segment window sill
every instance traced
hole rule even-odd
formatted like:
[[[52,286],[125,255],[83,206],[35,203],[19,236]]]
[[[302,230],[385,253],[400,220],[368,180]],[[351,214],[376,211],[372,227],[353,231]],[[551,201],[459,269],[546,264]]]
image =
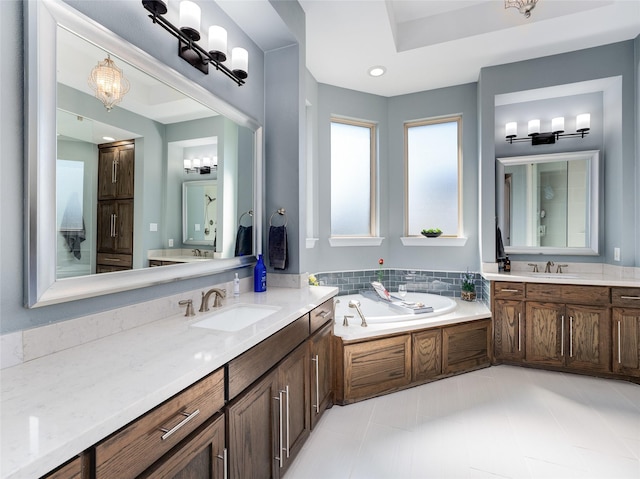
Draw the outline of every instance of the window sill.
[[[432,238],[412,236],[413,237],[401,237],[401,239],[403,246],[437,247],[460,247],[465,246],[468,238],[464,237],[442,237]]]
[[[383,237],[330,237],[329,240],[331,247],[349,247],[372,246],[380,246],[385,238]]]

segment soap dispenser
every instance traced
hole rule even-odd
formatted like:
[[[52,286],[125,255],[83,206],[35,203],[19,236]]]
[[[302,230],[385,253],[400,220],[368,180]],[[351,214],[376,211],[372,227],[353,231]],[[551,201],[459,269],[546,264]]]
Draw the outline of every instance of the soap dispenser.
[[[233,281],[233,295],[234,297],[238,297],[240,294],[240,280],[238,276],[238,273],[235,273],[235,277]]]
[[[264,264],[262,254],[258,254],[258,260],[254,268],[254,292],[262,292],[266,291],[266,275],[267,277],[266,267]]]

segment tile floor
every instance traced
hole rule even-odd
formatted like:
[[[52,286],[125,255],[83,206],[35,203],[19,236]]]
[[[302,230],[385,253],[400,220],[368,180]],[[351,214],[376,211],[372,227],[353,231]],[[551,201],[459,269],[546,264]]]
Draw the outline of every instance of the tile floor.
[[[627,382],[507,366],[498,366],[461,375],[344,407],[336,406],[326,412],[284,479],[389,479],[504,478],[604,478],[640,478],[640,386]]]

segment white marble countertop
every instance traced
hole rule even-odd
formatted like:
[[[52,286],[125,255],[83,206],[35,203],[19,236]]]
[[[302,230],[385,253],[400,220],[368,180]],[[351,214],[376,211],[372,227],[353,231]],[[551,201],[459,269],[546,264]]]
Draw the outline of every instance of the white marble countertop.
[[[592,285],[603,286],[640,287],[640,279],[623,277],[615,274],[578,272],[574,273],[570,272],[564,273],[536,273],[521,271],[515,271],[510,273],[491,273],[483,272],[482,275],[486,280],[495,281],[530,282],[540,283],[561,284]]]
[[[491,317],[491,311],[482,303],[478,301],[464,301],[458,298],[452,298],[457,304],[456,309],[451,312],[436,316],[419,319],[395,322],[379,323],[371,323],[366,327],[361,327],[359,318],[356,317],[352,319],[348,328],[342,325],[343,318],[336,318],[334,329],[334,334],[341,337],[345,341],[352,341],[361,339],[431,327],[441,326],[454,324]]]
[[[205,317],[203,313],[189,318],[180,315],[158,321],[2,370],[0,374],[0,419],[1,423],[0,478],[36,478],[50,471],[195,382],[292,322],[336,294],[337,287],[305,287],[300,289],[272,288],[263,293],[244,293],[238,298],[227,299],[222,309],[236,303],[273,305],[280,308],[277,312],[240,331],[226,333],[189,326]]]

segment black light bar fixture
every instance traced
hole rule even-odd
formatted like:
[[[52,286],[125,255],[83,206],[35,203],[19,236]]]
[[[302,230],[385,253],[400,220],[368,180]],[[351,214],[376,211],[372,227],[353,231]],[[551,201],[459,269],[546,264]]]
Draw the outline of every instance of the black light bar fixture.
[[[223,64],[227,59],[227,33],[225,29],[219,26],[210,26],[208,32],[208,49],[206,50],[196,43],[201,39],[200,28],[201,9],[195,2],[188,0],[180,1],[179,29],[163,16],[168,12],[166,1],[160,0],[142,0],[143,7],[149,12],[153,23],[157,24],[178,39],[179,56],[203,73],[208,74],[210,64],[240,86],[244,84],[248,74],[248,53],[246,49],[238,47],[233,48],[231,54],[231,64],[230,68]]]
[[[564,117],[557,117],[552,119],[552,132],[540,132],[540,119],[535,119],[528,121],[528,137],[517,138],[517,122],[509,122],[505,124],[506,141],[511,144],[515,142],[530,141],[532,145],[553,144],[563,137],[578,137],[583,138],[589,133],[590,127],[590,113],[578,114],[576,120],[576,133],[564,133]]]

